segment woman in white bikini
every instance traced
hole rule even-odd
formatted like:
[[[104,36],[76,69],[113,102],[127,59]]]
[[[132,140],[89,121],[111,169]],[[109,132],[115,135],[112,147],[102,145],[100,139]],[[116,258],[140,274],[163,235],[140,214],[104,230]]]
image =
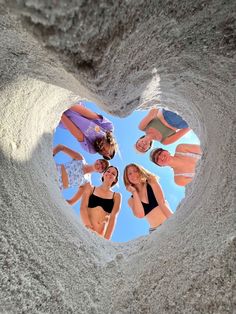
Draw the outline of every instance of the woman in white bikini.
[[[86,186],[85,190],[83,194],[81,203],[80,212],[81,218],[85,226],[98,234],[108,240],[110,239],[114,230],[116,222],[117,217],[119,213],[121,202],[121,193],[113,192],[111,188],[118,182],[118,169],[113,166],[109,166],[103,174],[102,177],[102,184],[97,187]]]
[[[141,166],[133,163],[127,165],[124,170],[124,183],[127,190],[133,195],[129,198],[128,203],[132,210],[134,215],[138,218],[146,218],[150,226],[149,233],[153,232],[159,226],[168,218],[173,214],[168,205],[165,199],[162,189],[155,176],[147,170]]]
[[[73,197],[69,200],[66,201],[71,205],[75,204],[81,197],[83,192],[86,185],[90,185],[91,179],[91,172],[96,172],[103,173],[109,165],[109,163],[107,160],[101,159],[96,160],[94,164],[90,165],[86,164],[84,157],[79,153],[74,151],[67,147],[63,145],[57,145],[53,150],[53,156],[60,152],[62,152],[70,156],[72,160],[63,164],[56,164],[58,174],[60,190],[66,189],[72,187],[78,187],[78,190]]]
[[[188,132],[191,130],[185,120],[180,116],[174,112],[162,108],[156,109],[158,108],[154,108],[149,111],[147,116],[143,118],[139,125],[139,129],[145,132],[146,134],[138,139],[135,145],[136,150],[142,153],[146,152],[151,148],[153,140],[161,142],[164,145],[172,144],[178,140]]]
[[[177,185],[184,186],[192,181],[195,174],[195,170],[197,162],[201,157],[202,153],[201,147],[199,145],[191,144],[179,144],[176,148],[175,155],[173,156],[166,150],[159,148],[152,150],[150,154],[150,158],[156,165],[161,166],[168,166],[172,168],[174,172],[174,180]]]

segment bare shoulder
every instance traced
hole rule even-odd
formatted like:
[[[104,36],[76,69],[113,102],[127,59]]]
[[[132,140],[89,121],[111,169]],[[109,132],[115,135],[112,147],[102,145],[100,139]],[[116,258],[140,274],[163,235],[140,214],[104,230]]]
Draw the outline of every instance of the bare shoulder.
[[[84,188],[90,190],[88,189],[92,189],[92,187],[90,182],[86,182],[84,185]]]
[[[157,177],[153,174],[151,174],[148,179],[148,183],[152,185],[153,184],[157,183],[158,182]]]
[[[186,151],[186,145],[188,144],[179,144],[178,146],[177,144],[176,151],[177,152],[182,152]]]
[[[131,209],[133,206],[133,199],[131,196],[128,200],[128,204]]]
[[[154,192],[155,194],[155,192],[159,193],[162,192],[163,194],[162,188],[158,180],[158,177],[154,176],[153,176],[149,184],[150,184]]]
[[[120,195],[122,194],[118,192],[114,192],[114,199],[119,200],[121,200],[122,196]]]
[[[84,187],[84,193],[87,194],[91,194],[94,187],[95,186],[92,186],[89,182],[85,184]]]
[[[200,145],[196,144],[179,144],[176,148],[176,152],[189,152],[194,153],[201,154],[202,152]]]

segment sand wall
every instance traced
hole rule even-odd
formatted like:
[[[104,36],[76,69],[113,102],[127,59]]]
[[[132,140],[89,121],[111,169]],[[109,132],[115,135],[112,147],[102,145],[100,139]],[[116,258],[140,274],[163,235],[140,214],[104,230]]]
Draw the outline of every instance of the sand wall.
[[[0,226],[1,236],[0,255],[1,271],[0,313],[7,313],[222,313],[232,313],[235,305],[234,289],[235,275],[235,201],[233,188],[235,184],[235,87],[234,83],[235,49],[235,22],[233,1],[148,1],[62,1],[9,1],[1,0],[0,41],[0,83],[1,102],[0,107],[1,126],[0,131],[0,202],[1,213]],[[179,111],[189,122],[194,131],[200,138],[204,153],[196,178],[187,188],[186,197],[179,206],[175,215],[150,236],[121,244],[113,243],[100,239],[83,228],[71,209],[61,197],[56,182],[56,172],[51,153],[53,132],[62,112],[78,99],[88,99],[94,101],[107,111],[115,115],[124,116],[136,109],[146,108],[157,102]]]

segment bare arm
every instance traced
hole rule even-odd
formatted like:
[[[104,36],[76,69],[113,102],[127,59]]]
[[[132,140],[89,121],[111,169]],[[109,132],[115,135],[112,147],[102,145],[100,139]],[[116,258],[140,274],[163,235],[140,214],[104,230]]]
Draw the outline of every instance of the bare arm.
[[[77,140],[81,142],[84,140],[84,136],[81,130],[64,114],[63,113],[61,120],[61,121],[63,124]]]
[[[185,128],[183,129],[177,130],[175,134],[171,135],[162,141],[161,142],[162,144],[167,145],[171,144],[175,142],[185,135],[186,134],[192,129],[189,128]]]
[[[114,204],[110,217],[108,225],[105,233],[104,238],[109,240],[111,237],[114,230],[114,228],[116,224],[117,217],[119,213],[121,202],[121,194],[119,193],[115,193],[114,198]]]
[[[142,119],[139,125],[139,129],[143,131],[144,131],[149,122],[155,118],[156,118],[158,110],[159,109],[152,108],[154,109],[151,109],[147,115]]]
[[[200,145],[194,144],[179,144],[176,148],[176,152],[187,152],[199,154],[202,154],[202,151]]]
[[[169,207],[165,199],[164,194],[160,185],[157,181],[155,177],[154,176],[149,179],[149,182],[152,188],[157,201],[159,205],[161,210],[166,217],[167,218],[169,218],[173,213]]]
[[[79,201],[85,189],[89,187],[87,186],[90,186],[90,183],[86,183],[85,185],[79,187],[78,191],[74,194],[72,198],[66,201],[71,205],[75,205],[74,204]]]
[[[143,218],[145,215],[144,209],[137,191],[134,187],[128,185],[127,190],[132,193],[133,197],[128,200],[129,207],[131,208],[135,217],[139,218]]]
[[[73,150],[61,144],[57,145],[53,150],[53,155],[55,156],[57,153],[62,151],[64,153],[68,155],[72,158],[78,160],[82,160],[84,159],[82,155],[80,153],[76,152]]]
[[[94,120],[100,118],[100,116],[96,113],[87,108],[81,104],[79,104],[72,106],[70,109],[73,111],[77,112],[81,115],[87,118],[87,119]]]
[[[89,197],[91,193],[91,186],[84,188],[84,191],[81,202],[80,209],[80,214],[82,221],[85,226],[86,227],[93,230],[93,226],[90,220],[88,213],[88,203]]]

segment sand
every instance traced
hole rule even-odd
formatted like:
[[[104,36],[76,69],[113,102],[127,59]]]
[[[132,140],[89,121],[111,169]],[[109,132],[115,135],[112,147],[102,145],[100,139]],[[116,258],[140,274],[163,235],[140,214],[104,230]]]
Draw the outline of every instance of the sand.
[[[1,282],[0,313],[155,313],[233,313],[235,309],[235,247],[236,243],[235,220],[235,20],[233,1],[112,1],[35,1],[31,0],[11,1],[0,0],[0,7],[0,61],[1,124],[0,129],[0,201],[1,215],[0,276]],[[56,182],[56,171],[52,156],[52,143],[53,133],[63,111],[78,100],[91,99],[107,112],[123,117],[134,111],[147,108],[157,103],[178,111],[190,124],[195,133],[199,136],[204,153],[194,181],[187,187],[186,196],[177,209],[176,214],[167,221],[153,234],[122,244],[109,242],[96,236],[83,228],[70,206],[62,198]]]

